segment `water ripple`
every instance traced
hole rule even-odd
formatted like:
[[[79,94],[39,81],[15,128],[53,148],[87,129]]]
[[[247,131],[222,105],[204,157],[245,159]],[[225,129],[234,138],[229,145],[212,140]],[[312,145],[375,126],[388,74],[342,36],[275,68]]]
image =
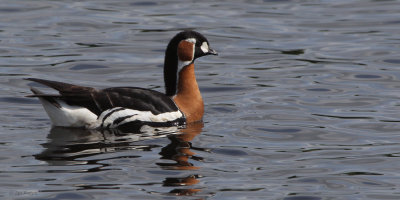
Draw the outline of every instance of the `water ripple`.
[[[399,53],[400,37],[398,1],[295,1],[291,0],[219,1],[186,2],[172,1],[38,1],[16,1],[4,0],[0,9],[0,127],[1,133],[0,152],[0,199],[183,199],[260,199],[399,199],[398,159],[400,155],[399,140]],[[163,91],[162,67],[166,43],[174,34],[185,29],[196,30],[206,35],[212,47],[221,55],[196,59],[196,75],[205,103],[204,124],[177,130],[152,131],[160,134],[142,135],[113,132],[60,129],[51,129],[50,121],[37,100],[23,97],[30,93],[29,86],[39,87],[21,79],[28,77],[36,77],[62,81],[100,88],[115,86],[136,86]]]

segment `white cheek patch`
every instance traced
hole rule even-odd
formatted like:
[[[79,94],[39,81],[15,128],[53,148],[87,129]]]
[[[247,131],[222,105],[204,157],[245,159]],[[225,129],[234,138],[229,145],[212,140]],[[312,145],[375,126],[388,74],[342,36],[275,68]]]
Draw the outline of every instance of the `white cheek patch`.
[[[200,47],[203,52],[204,53],[208,53],[209,52],[209,48],[207,42],[203,42],[201,46],[202,47]]]

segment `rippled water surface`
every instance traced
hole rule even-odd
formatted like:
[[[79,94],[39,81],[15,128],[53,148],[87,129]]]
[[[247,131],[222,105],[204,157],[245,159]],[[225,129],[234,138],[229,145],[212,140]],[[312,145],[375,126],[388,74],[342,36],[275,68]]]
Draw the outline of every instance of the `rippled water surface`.
[[[0,12],[0,199],[275,199],[298,200],[341,199],[400,199],[400,57],[400,1],[359,0],[317,1],[176,1],[23,1],[1,0]],[[220,53],[218,57],[203,57],[196,62],[196,74],[205,102],[204,123],[195,124],[183,129],[150,130],[143,135],[122,133],[115,131],[87,131],[76,129],[51,128],[50,121],[37,100],[23,97],[30,94],[29,86],[39,86],[22,79],[32,77],[56,80],[97,87],[124,86],[137,86],[163,91],[162,67],[165,47],[172,36],[183,29],[194,29],[206,35],[212,47]]]

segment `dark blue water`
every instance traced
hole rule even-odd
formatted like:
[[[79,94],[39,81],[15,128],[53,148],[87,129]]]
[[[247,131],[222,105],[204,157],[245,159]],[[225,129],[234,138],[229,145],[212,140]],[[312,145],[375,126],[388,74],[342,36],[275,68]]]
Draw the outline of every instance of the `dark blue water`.
[[[0,199],[274,199],[297,200],[348,199],[400,199],[400,80],[400,1],[345,0],[331,1],[174,1],[12,1],[2,0],[0,9]],[[51,128],[50,121],[37,100],[26,98],[32,85],[22,78],[34,77],[69,82],[98,88],[116,86],[136,86],[163,91],[162,67],[165,47],[172,36],[183,29],[193,29],[206,35],[212,47],[219,52],[219,57],[203,57],[196,62],[196,74],[206,104],[204,122],[181,130],[174,129],[150,130],[142,135],[108,131],[89,131],[74,129]]]

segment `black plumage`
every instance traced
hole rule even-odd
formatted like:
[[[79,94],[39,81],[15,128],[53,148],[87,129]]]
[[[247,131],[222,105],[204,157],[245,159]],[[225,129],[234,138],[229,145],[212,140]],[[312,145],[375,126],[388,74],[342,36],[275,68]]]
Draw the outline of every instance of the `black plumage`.
[[[141,111],[150,111],[152,114],[157,115],[162,113],[178,111],[178,108],[171,98],[162,93],[152,90],[134,87],[116,87],[99,90],[89,87],[80,86],[54,81],[33,78],[29,78],[26,80],[37,82],[52,88],[58,91],[60,95],[37,93],[28,97],[44,97],[48,99],[54,98],[62,100],[70,105],[84,107],[99,116],[103,111],[117,107],[121,107]]]
[[[195,59],[207,55],[218,55],[215,51],[209,48],[209,44],[206,38],[198,32],[192,31],[182,31],[173,37],[169,43],[165,53],[164,70],[165,94],[152,90],[135,87],[116,87],[99,90],[94,88],[35,78],[28,78],[27,80],[33,81],[47,86],[57,90],[60,94],[46,94],[35,88],[31,88],[33,94],[27,97],[39,97],[47,113],[55,126],[60,126],[94,128],[120,128],[131,129],[139,125],[162,126],[169,126],[182,125],[191,120],[201,120],[203,113],[203,102],[194,76],[187,76],[188,81],[178,81],[179,76],[178,71],[193,63]],[[178,84],[182,85],[195,86],[190,91],[194,91],[193,93],[185,91],[179,93],[178,88]],[[178,45],[187,43],[188,42],[192,43],[190,48],[180,48],[178,53]],[[194,55],[188,60],[177,56],[180,55]],[[195,105],[202,105],[191,108],[193,101]],[[179,95],[183,93],[187,95]]]
[[[185,39],[190,38],[197,38],[195,46],[196,49],[193,61],[197,58],[206,55],[201,51],[200,46],[205,41],[208,45],[208,40],[201,34],[197,32],[193,31],[183,31],[174,36],[169,43],[167,47],[165,52],[164,69],[164,79],[166,92],[164,93],[168,96],[172,96],[176,94],[177,90],[177,82],[178,62],[177,49],[179,42]]]

